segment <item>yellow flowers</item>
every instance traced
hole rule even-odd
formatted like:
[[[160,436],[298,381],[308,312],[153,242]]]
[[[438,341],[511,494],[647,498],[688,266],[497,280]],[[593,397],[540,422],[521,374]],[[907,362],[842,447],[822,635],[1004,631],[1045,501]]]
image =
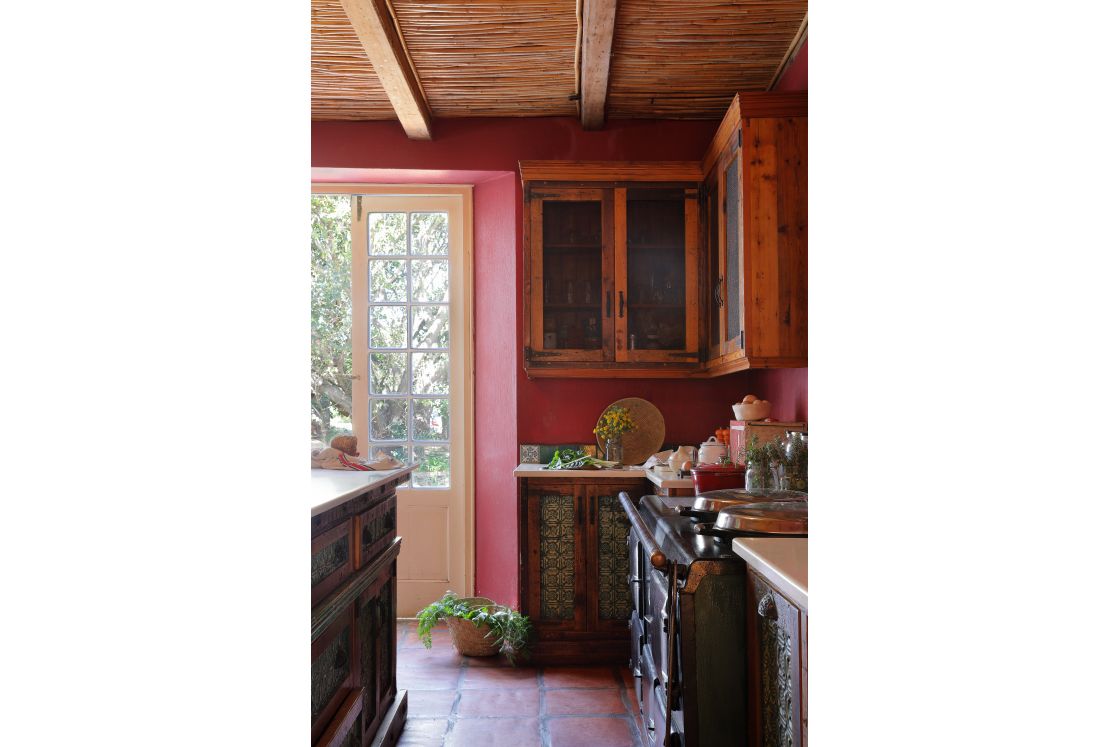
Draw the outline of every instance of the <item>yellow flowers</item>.
[[[601,416],[593,432],[604,439],[614,439],[632,430],[636,427],[627,408],[619,406],[611,406]]]

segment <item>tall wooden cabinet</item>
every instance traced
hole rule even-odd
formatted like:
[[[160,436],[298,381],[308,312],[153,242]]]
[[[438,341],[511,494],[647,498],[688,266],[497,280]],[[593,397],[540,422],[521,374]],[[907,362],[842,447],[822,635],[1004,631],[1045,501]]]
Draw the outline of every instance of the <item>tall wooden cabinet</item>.
[[[606,375],[679,376],[694,372],[701,361],[699,294],[699,164],[633,164],[528,162],[520,163],[524,181],[526,269],[524,363],[532,376],[602,376]]]
[[[532,654],[536,663],[627,663],[628,649],[629,591],[627,583],[628,554],[627,543],[628,521],[617,500],[620,491],[639,493],[647,487],[645,479],[550,477],[519,479],[520,611],[531,618],[537,637]]]
[[[805,93],[741,93],[735,97],[702,162],[520,162],[525,202],[524,366],[530,377],[708,377],[752,367],[805,367],[807,363],[807,101]]]

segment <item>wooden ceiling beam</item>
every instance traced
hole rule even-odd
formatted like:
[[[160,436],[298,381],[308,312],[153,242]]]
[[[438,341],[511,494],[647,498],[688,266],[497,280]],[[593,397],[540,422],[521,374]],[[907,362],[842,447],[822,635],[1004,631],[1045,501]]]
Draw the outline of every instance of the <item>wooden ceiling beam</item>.
[[[432,140],[431,113],[405,47],[387,0],[339,0],[386,93],[407,136],[412,139]]]
[[[766,90],[771,92],[804,44],[807,38],[808,13],[806,13],[801,22],[799,28],[790,43],[783,57],[770,80]]]
[[[608,88],[611,53],[618,0],[583,0],[581,24],[581,47],[579,105],[581,122],[584,129],[601,129],[605,120],[605,107]]]

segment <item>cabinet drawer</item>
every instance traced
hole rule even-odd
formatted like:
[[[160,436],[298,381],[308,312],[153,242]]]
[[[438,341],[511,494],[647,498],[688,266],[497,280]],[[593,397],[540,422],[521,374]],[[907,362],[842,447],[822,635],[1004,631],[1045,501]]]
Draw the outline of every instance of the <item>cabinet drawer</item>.
[[[323,533],[311,541],[311,604],[314,606],[340,586],[353,571],[353,564],[350,532],[352,520],[347,520],[338,526]]]
[[[363,567],[390,545],[396,535],[396,495],[392,495],[358,517],[358,566]]]

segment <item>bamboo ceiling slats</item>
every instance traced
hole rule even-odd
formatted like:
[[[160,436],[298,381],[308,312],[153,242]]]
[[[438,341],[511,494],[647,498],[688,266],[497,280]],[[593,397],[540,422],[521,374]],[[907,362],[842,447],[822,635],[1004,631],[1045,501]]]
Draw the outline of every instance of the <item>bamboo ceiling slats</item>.
[[[312,119],[396,119],[396,114],[345,12],[337,0],[312,0],[311,11],[311,109]]]
[[[619,118],[721,118],[736,92],[766,89],[798,31],[806,11],[806,0],[619,0],[608,90],[608,116]]]
[[[738,91],[765,91],[778,72],[804,20],[808,0],[617,0],[606,97],[606,118],[720,119]],[[579,108],[570,96],[578,90],[577,55],[578,35],[577,0],[388,0],[428,108],[434,117],[576,116]],[[396,119],[395,111],[339,0],[311,0],[312,119]]]
[[[434,116],[438,117],[497,116],[573,116],[577,107],[569,98],[575,91],[573,64],[576,35],[575,0],[391,0],[406,45]]]

